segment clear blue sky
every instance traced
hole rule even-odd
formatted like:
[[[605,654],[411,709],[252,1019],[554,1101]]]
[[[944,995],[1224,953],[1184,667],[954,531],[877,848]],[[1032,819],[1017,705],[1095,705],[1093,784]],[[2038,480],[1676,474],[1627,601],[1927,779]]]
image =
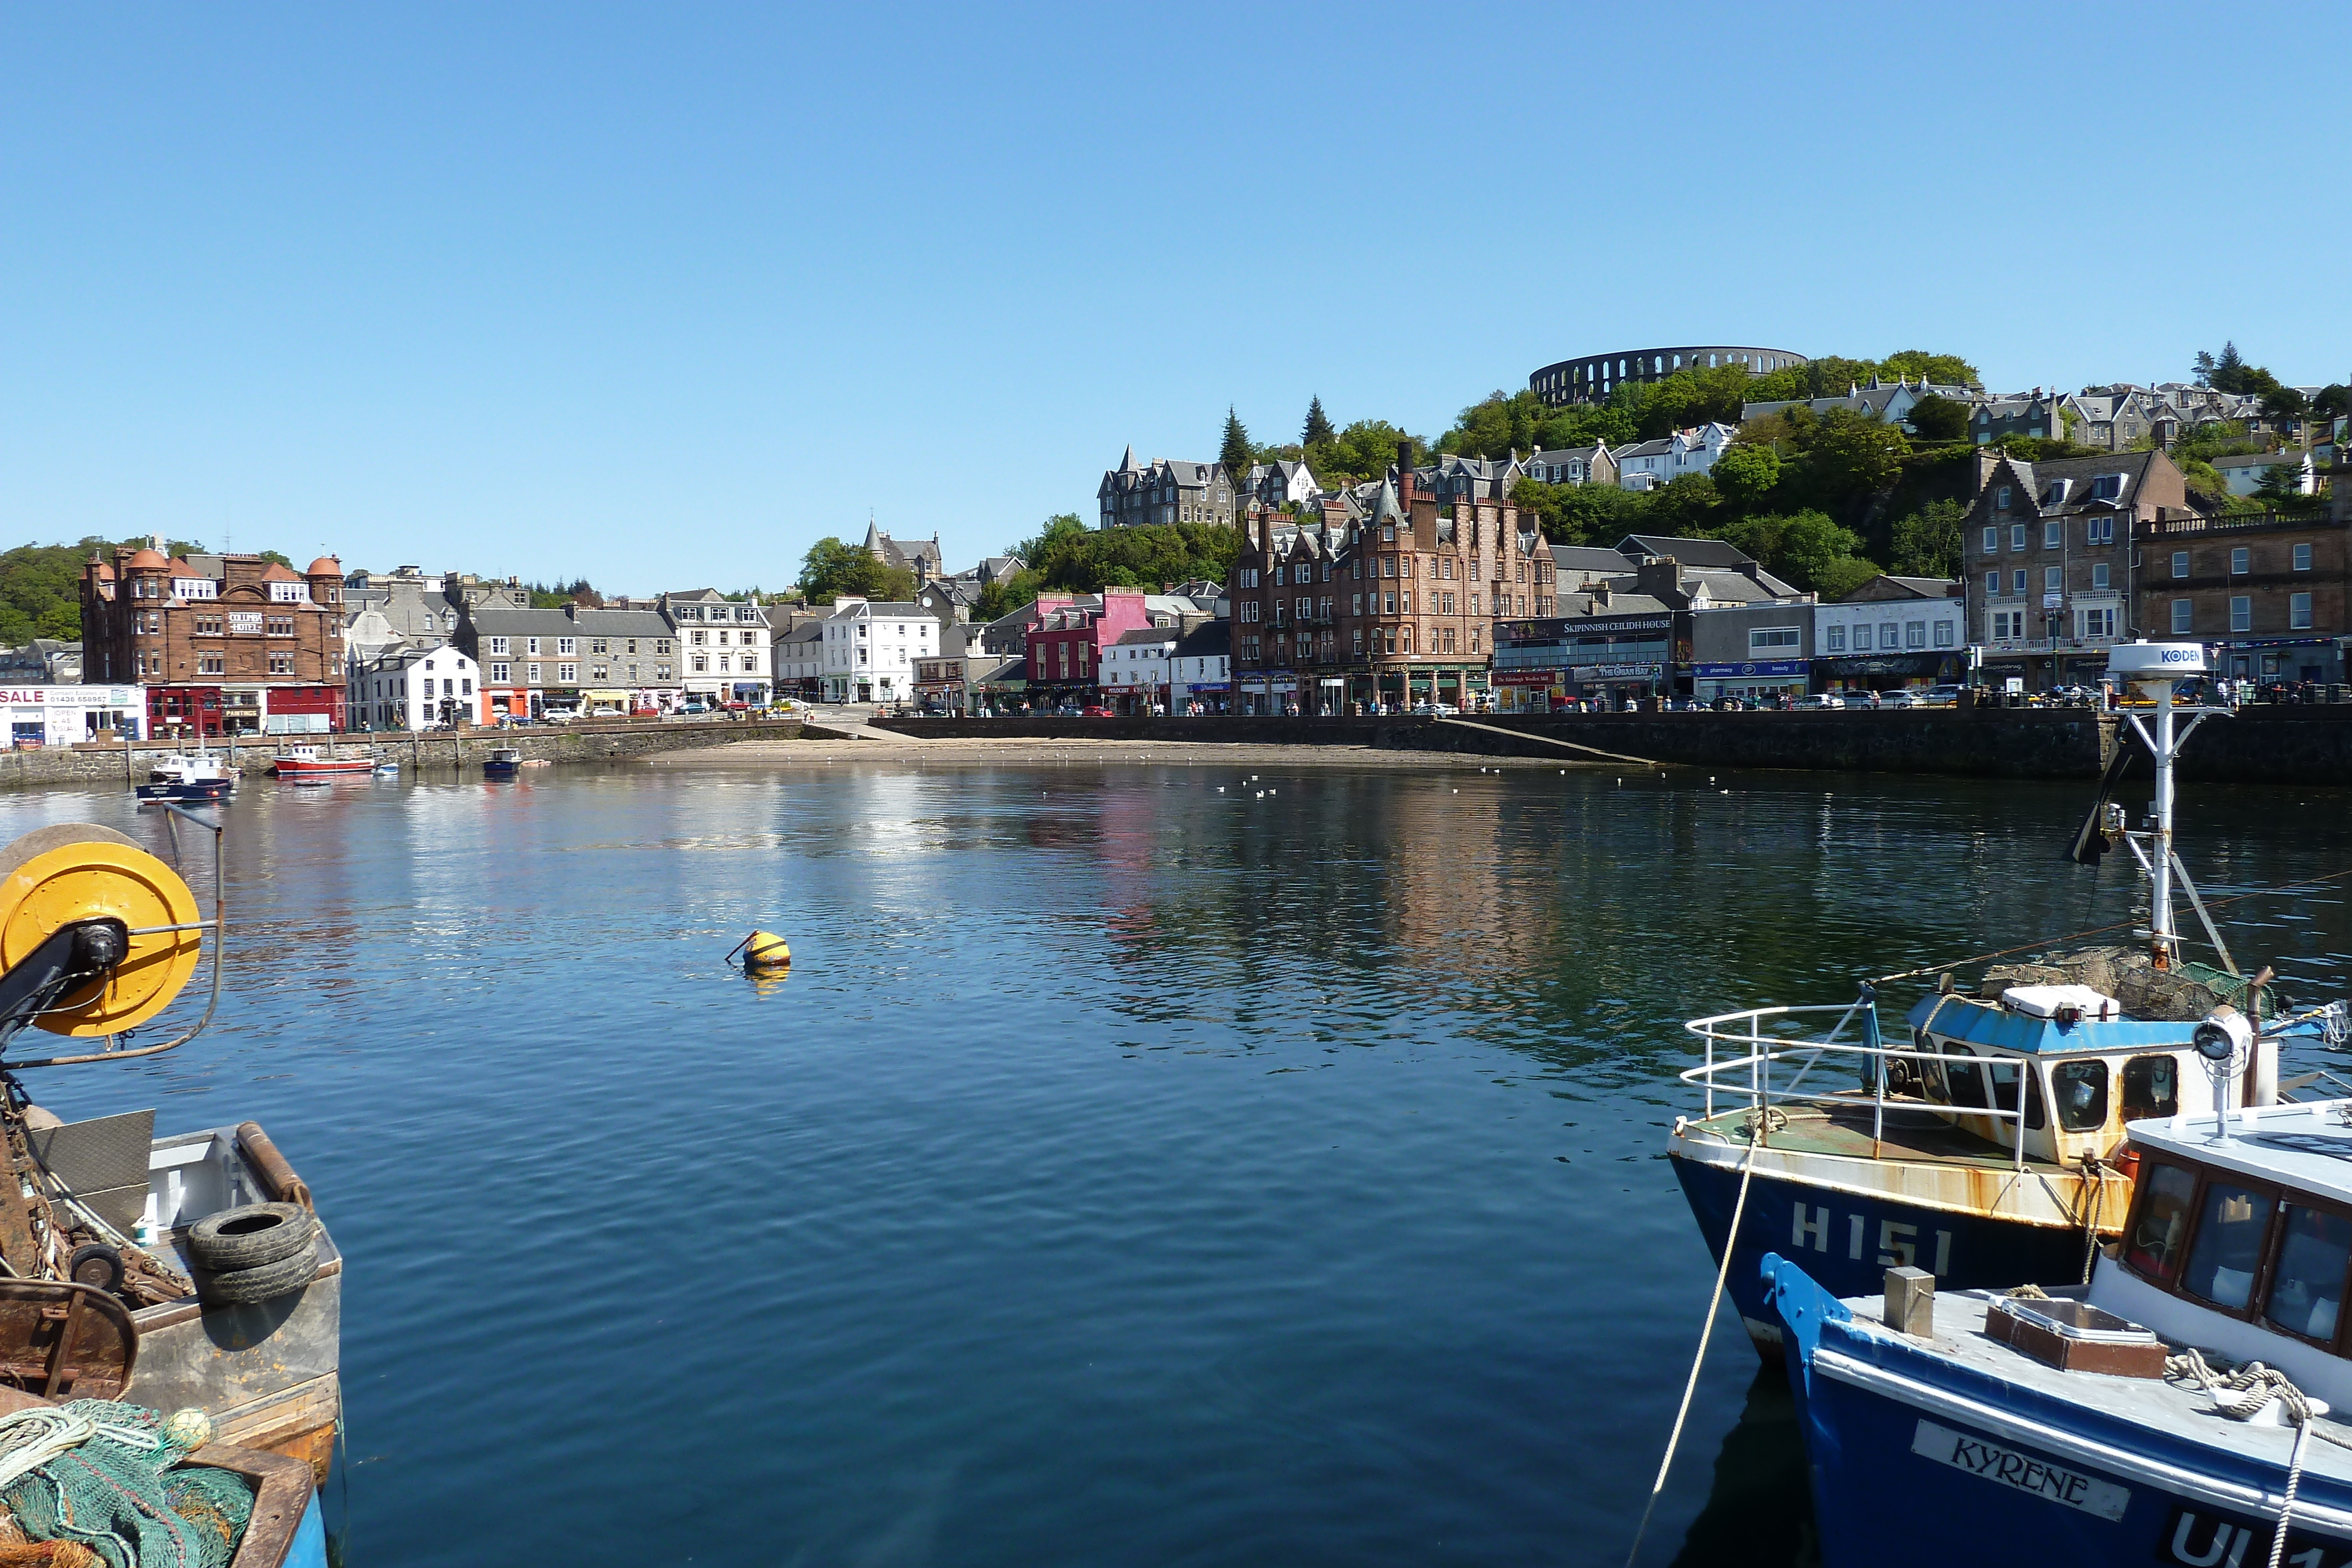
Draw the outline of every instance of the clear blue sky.
[[[1963,353],[2000,389],[2175,377],[2227,338],[2291,383],[2346,377],[2345,43],[2339,6],[2173,6],[1183,7],[363,6],[16,6],[0,24],[0,543],[155,531],[367,564],[586,576],[610,589],[787,583],[819,535],[940,534],[951,569],[1076,509],[1129,442],[1140,456],[1212,457],[1229,402],[1258,437],[1294,436],[1311,393],[1339,421],[1382,416],[1434,437],[1459,407],[1556,358],[1650,344],[1737,342],[1870,356],[1914,346]]]

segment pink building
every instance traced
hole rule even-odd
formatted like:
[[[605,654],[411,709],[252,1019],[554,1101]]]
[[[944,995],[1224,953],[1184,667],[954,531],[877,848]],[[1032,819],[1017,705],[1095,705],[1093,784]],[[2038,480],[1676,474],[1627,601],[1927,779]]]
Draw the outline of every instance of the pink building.
[[[1151,625],[1143,591],[1108,590],[1098,598],[1082,598],[1045,611],[1025,635],[1031,699],[1049,705],[1067,701],[1085,703],[1099,701],[1100,669],[1105,650],[1125,632]]]

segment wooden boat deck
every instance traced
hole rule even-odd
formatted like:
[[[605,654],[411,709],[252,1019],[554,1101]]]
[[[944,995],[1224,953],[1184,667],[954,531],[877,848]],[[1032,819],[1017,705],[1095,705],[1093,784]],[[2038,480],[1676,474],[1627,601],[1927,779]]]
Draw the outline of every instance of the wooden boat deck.
[[[1882,1141],[1873,1143],[1874,1103],[1857,1091],[1849,1102],[1843,1093],[1832,1099],[1794,1101],[1772,1109],[1788,1119],[1786,1125],[1775,1124],[1764,1136],[1766,1148],[1858,1159],[1912,1159],[1983,1168],[2015,1169],[2015,1153],[1953,1125],[1921,1101],[1888,1102],[1884,1120]],[[1705,1130],[1733,1145],[1745,1144],[1749,1110],[1745,1104],[1706,1119],[1692,1118],[1690,1130]],[[2028,1156],[2028,1171],[2057,1173],[2066,1168]]]

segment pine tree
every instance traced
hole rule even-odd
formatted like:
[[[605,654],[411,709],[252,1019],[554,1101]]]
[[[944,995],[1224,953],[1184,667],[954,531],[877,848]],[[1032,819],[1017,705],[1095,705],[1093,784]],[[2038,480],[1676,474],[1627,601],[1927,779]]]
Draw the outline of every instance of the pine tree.
[[[1253,449],[1246,430],[1230,404],[1219,458],[1229,476],[1236,481],[1245,478],[1253,464]]]
[[[1310,448],[1333,443],[1336,434],[1324,411],[1318,395],[1311,398],[1303,430],[1302,445]]]

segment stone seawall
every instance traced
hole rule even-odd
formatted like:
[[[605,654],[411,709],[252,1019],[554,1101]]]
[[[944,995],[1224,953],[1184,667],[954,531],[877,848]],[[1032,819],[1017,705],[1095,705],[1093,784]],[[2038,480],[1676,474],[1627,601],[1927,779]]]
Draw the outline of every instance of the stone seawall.
[[[1549,716],[1482,716],[1458,721],[1426,718],[1118,718],[877,719],[873,726],[913,737],[1328,745],[1603,761],[1596,753],[1689,766],[1938,774],[2014,779],[2095,778],[2120,737],[2134,745],[2119,717],[2085,709],[1993,709],[1799,713],[1601,714]],[[2352,704],[2335,706],[2257,706],[2204,723],[2183,754],[2183,779],[2326,785],[2352,782]]]
[[[544,758],[559,762],[604,762],[746,740],[797,739],[802,727],[797,718],[745,722],[718,721],[537,727],[518,730],[474,729],[452,733],[337,737],[332,740],[335,755],[395,762],[406,769],[477,768],[493,747],[516,747],[527,759]],[[0,753],[0,788],[93,780],[145,781],[155,760],[186,747],[141,742],[127,759],[122,745],[101,744]],[[233,753],[237,771],[250,776],[268,772],[281,737],[239,742]],[[308,744],[325,737],[282,737],[287,744]],[[233,754],[226,743],[215,743],[215,753],[226,758]]]

